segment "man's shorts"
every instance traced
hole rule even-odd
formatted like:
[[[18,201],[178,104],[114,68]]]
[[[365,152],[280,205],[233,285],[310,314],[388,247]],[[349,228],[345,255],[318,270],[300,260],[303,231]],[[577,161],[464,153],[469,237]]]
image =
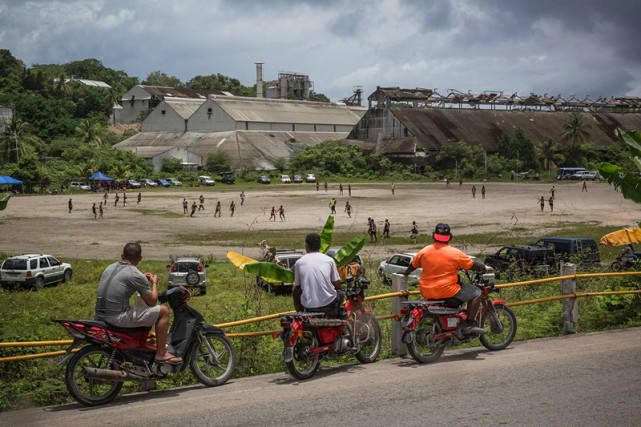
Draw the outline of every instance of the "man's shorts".
[[[147,327],[151,327],[155,325],[160,313],[160,304],[152,307],[138,305],[130,309],[106,320],[106,322],[115,326],[126,328]]]
[[[460,289],[458,293],[451,297],[456,299],[462,302],[466,302],[481,295],[481,290],[476,286],[466,283],[460,284]]]

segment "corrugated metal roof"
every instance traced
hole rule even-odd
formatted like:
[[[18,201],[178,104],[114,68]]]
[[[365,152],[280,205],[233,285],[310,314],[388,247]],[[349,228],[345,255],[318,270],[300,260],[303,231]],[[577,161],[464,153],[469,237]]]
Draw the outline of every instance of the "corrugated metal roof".
[[[211,98],[228,114],[237,121],[276,123],[318,124],[341,125],[355,125],[361,117],[345,105],[341,105],[319,102],[283,100],[278,99],[234,97],[226,97],[212,96]]]
[[[188,119],[205,101],[207,99],[200,99],[178,98],[171,98],[164,100],[165,104],[171,108],[184,119]]]
[[[66,79],[65,82],[66,83],[73,81],[79,82],[87,86],[99,87],[104,88],[111,88],[111,86],[105,82],[92,80],[82,79]],[[59,79],[54,79],[55,82]]]
[[[169,97],[188,98],[201,98],[206,99],[208,95],[223,95],[223,93],[219,91],[204,89],[180,88],[145,85],[138,85],[151,95],[161,98]]]
[[[204,161],[210,153],[223,152],[229,154],[232,159],[232,167],[237,168],[244,167],[251,163],[258,169],[274,169],[274,162],[281,157],[286,158],[310,145],[316,145],[328,140],[341,140],[347,138],[348,132],[309,132],[243,131],[237,131],[200,133],[196,132],[142,132],[116,144],[115,148],[138,153],[142,157],[149,158],[165,152],[174,147],[179,147],[187,150],[201,157]],[[154,152],[158,153],[154,155],[147,155]]]

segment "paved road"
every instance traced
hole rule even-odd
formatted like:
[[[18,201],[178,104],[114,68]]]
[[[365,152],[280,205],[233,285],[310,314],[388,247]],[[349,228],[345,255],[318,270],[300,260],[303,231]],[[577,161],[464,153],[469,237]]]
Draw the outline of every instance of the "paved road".
[[[458,425],[641,425],[641,328],[630,329],[520,342],[501,352],[491,352],[478,348],[449,352],[435,365],[418,365],[410,359],[390,359],[367,365],[353,365],[322,369],[316,377],[304,382],[294,381],[283,373],[234,380],[221,387],[208,389],[197,386],[120,397],[110,405],[97,408],[83,408],[75,404],[10,412],[0,415],[0,425],[84,426],[89,425],[271,426],[294,425],[365,425],[369,426]]]

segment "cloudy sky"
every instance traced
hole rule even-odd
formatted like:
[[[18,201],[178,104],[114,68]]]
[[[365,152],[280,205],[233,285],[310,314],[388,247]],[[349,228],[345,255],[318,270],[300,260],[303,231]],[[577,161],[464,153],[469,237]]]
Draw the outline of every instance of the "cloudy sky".
[[[254,60],[264,60],[264,79],[274,79],[279,71],[294,71],[310,75],[317,90],[336,100],[350,94],[354,85],[362,85],[367,96],[377,86],[426,87],[446,92],[449,87],[464,91],[501,90],[526,94],[530,92],[584,96],[641,95],[641,0],[385,0],[381,1],[347,0],[280,0],[262,1],[240,0],[154,0],[38,1],[0,0],[0,48],[7,48],[26,63],[61,63],[92,57],[115,69],[120,69],[144,79],[149,72],[159,70],[186,80],[198,74],[221,73],[239,78],[246,86],[255,82]]]

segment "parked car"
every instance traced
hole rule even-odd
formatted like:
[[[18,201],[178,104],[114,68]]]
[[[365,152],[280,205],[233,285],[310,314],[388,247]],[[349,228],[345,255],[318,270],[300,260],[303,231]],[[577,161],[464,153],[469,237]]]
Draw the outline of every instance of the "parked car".
[[[61,262],[60,260],[50,255],[40,254],[25,254],[8,258],[5,260],[0,268],[0,281],[4,284],[15,284],[27,287],[32,287],[37,290],[42,289],[46,284],[71,281],[72,275],[72,268],[70,264]]]
[[[136,189],[141,188],[142,184],[141,183],[131,179],[129,180],[127,180],[127,187],[131,189]]]
[[[315,175],[311,173],[308,173],[305,178],[305,181],[309,183],[315,183],[316,181]]]
[[[601,260],[599,250],[597,244],[593,239],[585,238],[563,237],[546,237],[538,240],[535,245],[540,247],[544,247],[552,250],[557,258],[564,261],[568,261],[572,256],[578,256],[581,262],[591,264],[599,264]]]
[[[282,184],[293,183],[288,175],[281,175],[281,177],[280,179]]]
[[[209,176],[199,176],[198,178],[198,182],[202,185],[213,186],[215,185],[215,181]]]
[[[175,178],[166,178],[165,180],[169,182],[172,185],[177,186],[181,186],[182,184],[182,182]]]
[[[381,262],[377,270],[378,275],[384,284],[391,285],[391,278],[393,273],[401,274],[404,273],[411,263],[412,260],[417,253],[398,253],[393,255],[387,260]],[[422,272],[422,267],[411,272],[408,278],[408,286],[417,286]],[[486,264],[487,269],[484,275],[485,279],[493,280],[495,277],[495,269],[491,266]],[[475,256],[470,256],[473,260],[477,260]],[[465,280],[463,277],[461,280]]]
[[[143,179],[139,182],[143,185],[147,187],[155,187],[159,184],[150,179]]]
[[[601,178],[599,174],[598,171],[590,171],[584,170],[586,171],[581,171],[577,172],[571,176],[571,179],[580,180],[591,180],[593,181]]]
[[[81,182],[71,182],[70,187],[71,190],[79,190],[90,191],[92,190],[91,186],[88,185]]]
[[[294,175],[293,178],[293,182],[296,183],[303,183],[303,179],[301,175]]]
[[[582,167],[561,167],[563,168],[559,168],[557,174],[556,179],[559,180],[571,179],[572,176],[578,172],[582,171],[586,171],[586,169]]]
[[[485,259],[485,263],[491,265],[495,268],[497,277],[505,277],[511,280],[515,275],[525,273],[539,275],[544,275],[556,269],[554,253],[552,250],[541,246],[532,245],[520,246],[507,246],[500,249],[494,254],[488,255]]]
[[[184,286],[187,288],[195,288],[199,290],[200,295],[205,295],[207,290],[206,272],[207,264],[204,264],[200,258],[187,257],[183,258],[178,258],[166,267],[170,268],[168,280],[168,289],[179,286]]]
[[[257,182],[263,184],[270,184],[271,182],[270,178],[267,176],[262,175],[257,178]]]
[[[157,179],[156,182],[159,185],[163,187],[170,187],[171,185],[172,184],[164,179]]]
[[[222,175],[221,181],[222,183],[227,184],[234,184],[235,182],[235,178],[233,173],[226,173]]]

